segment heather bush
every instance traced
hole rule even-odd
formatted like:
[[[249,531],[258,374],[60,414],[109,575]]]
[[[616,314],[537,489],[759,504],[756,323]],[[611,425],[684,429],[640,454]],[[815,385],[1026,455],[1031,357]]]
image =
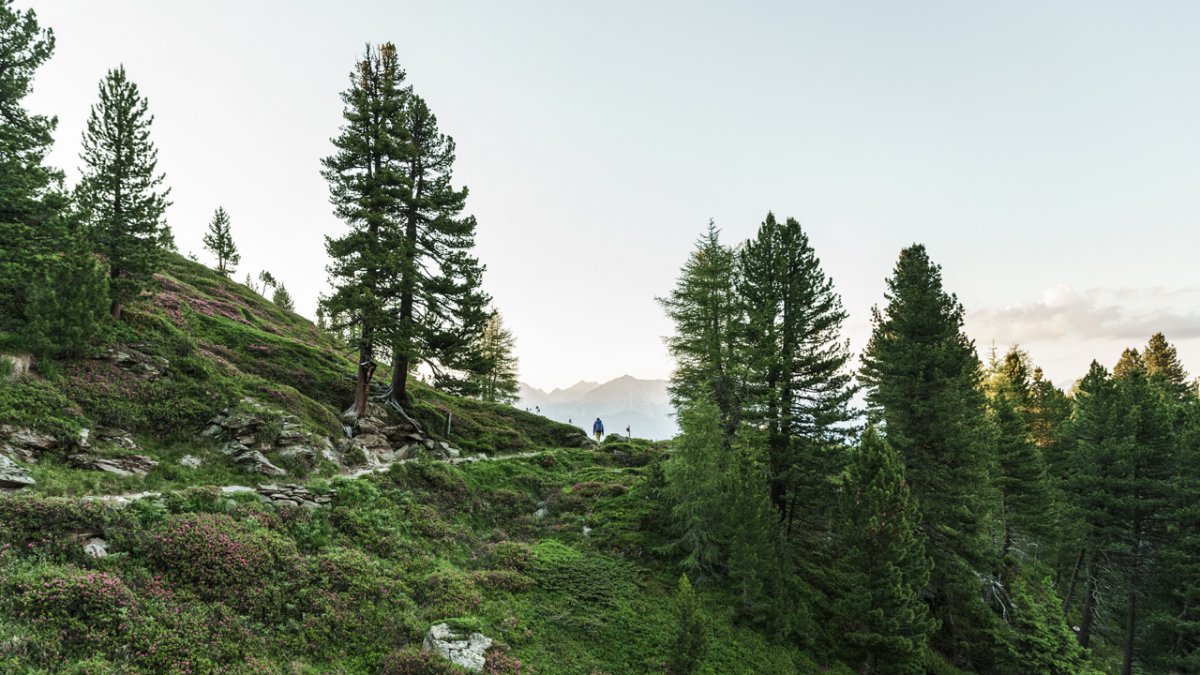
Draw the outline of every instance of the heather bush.
[[[405,648],[391,653],[382,660],[380,671],[380,675],[456,675],[463,672],[443,657],[429,652],[422,652],[416,648]]]
[[[439,617],[450,617],[470,614],[482,603],[482,596],[475,583],[469,575],[455,570],[444,570],[429,574],[418,588],[418,600],[422,609],[428,616]]]
[[[294,543],[277,533],[222,514],[188,513],[171,516],[147,538],[145,554],[150,564],[166,573],[169,578],[186,586],[200,597],[227,601],[238,607],[265,610],[280,601],[286,585],[302,581],[301,559]]]
[[[508,541],[501,541],[493,546],[488,553],[488,559],[493,567],[520,572],[524,572],[528,567],[533,555],[533,549],[528,545],[520,542]]]
[[[126,642],[137,613],[137,602],[134,592],[116,575],[66,566],[40,564],[29,567],[11,566],[6,570],[0,602],[10,615],[58,638],[66,651],[109,651]]]

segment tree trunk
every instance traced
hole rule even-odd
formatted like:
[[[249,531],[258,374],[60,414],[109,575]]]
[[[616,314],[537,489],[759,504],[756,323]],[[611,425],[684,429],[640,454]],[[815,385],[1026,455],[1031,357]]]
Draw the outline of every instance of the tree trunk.
[[[362,335],[360,339],[360,344],[355,395],[355,413],[357,420],[366,416],[369,396],[369,385],[376,366],[373,359],[372,329],[364,322]]]
[[[1077,582],[1078,576],[1085,554],[1086,546],[1081,546],[1072,569],[1070,578],[1062,605],[1062,610],[1064,614],[1068,614],[1073,598],[1074,590]]]
[[[122,305],[119,300],[114,299],[111,301],[110,310],[111,318],[115,321],[120,320],[122,315]]]
[[[1082,648],[1088,648],[1093,625],[1095,610],[1095,596],[1096,592],[1098,567],[1097,554],[1093,551],[1090,555],[1088,565],[1084,602],[1082,608],[1081,628],[1077,638]]]
[[[1133,555],[1131,563],[1131,577],[1129,583],[1129,595],[1126,618],[1125,632],[1123,644],[1123,658],[1121,675],[1131,675],[1136,628],[1136,615],[1137,593],[1140,577],[1141,548],[1142,544],[1141,517],[1139,512],[1135,511],[1133,521]]]
[[[407,403],[407,385],[410,363],[408,357],[397,351],[394,354],[392,366],[391,393],[393,400],[402,407]]]

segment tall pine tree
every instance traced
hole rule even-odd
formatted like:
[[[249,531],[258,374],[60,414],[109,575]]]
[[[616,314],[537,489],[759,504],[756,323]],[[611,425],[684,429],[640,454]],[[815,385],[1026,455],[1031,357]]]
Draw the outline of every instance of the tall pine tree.
[[[397,403],[406,404],[408,374],[419,363],[424,363],[433,370],[435,385],[454,387],[470,376],[476,362],[471,348],[489,316],[486,307],[490,300],[481,287],[484,268],[473,255],[476,218],[463,215],[468,189],[452,187],[455,141],[439,131],[437,120],[423,99],[409,92],[401,115],[402,129],[409,150],[402,162],[409,190],[403,193],[398,218],[398,272],[393,280],[397,297],[388,307],[396,313],[397,329],[390,341],[392,356],[392,397]]]
[[[470,381],[472,393],[485,401],[505,403],[511,403],[517,399],[519,390],[517,359],[514,354],[515,339],[511,331],[505,327],[499,312],[493,311],[489,319],[485,324],[473,348],[479,363],[471,369]]]
[[[906,478],[919,505],[921,530],[934,565],[930,586],[935,617],[943,622],[938,644],[960,663],[968,664],[990,618],[982,604],[979,571],[988,568],[990,555],[985,529],[994,506],[988,473],[994,462],[986,431],[980,367],[972,341],[963,333],[963,309],[955,297],[943,289],[940,268],[930,260],[923,246],[915,245],[903,250],[891,278],[887,281],[886,307],[873,310],[873,332],[863,358],[861,378],[867,387],[870,417],[883,424],[887,439],[904,460]]]
[[[120,318],[123,306],[138,296],[148,285],[163,263],[163,250],[172,239],[163,218],[168,202],[169,189],[161,188],[165,176],[157,171],[157,151],[149,136],[153,117],[148,112],[148,104],[135,83],[129,80],[123,66],[109,71],[99,87],[99,101],[92,108],[83,137],[82,177],[77,189],[78,200],[87,217],[90,236],[96,251],[106,260],[109,268],[112,317]]]
[[[746,419],[752,426],[766,429],[772,502],[789,526],[797,514],[828,514],[829,510],[810,498],[831,494],[830,480],[840,472],[840,454],[846,442],[854,414],[849,403],[855,391],[849,366],[850,352],[840,333],[847,314],[798,221],[791,218],[781,225],[770,212],[753,240],[748,241],[738,255],[738,291],[747,313],[744,348],[748,365]]]
[[[412,188],[404,163],[412,151],[403,117],[408,90],[404,85],[405,74],[398,64],[394,45],[386,43],[376,49],[369,47],[351,75],[351,85],[342,95],[344,124],[338,137],[333,140],[336,152],[323,160],[323,175],[328,181],[335,213],[350,228],[343,236],[326,238],[326,249],[332,260],[328,269],[334,289],[325,302],[334,331],[353,334],[357,341],[358,361],[354,410],[357,417],[365,415],[379,344],[388,345],[398,335],[399,323],[391,306],[397,296],[394,280],[401,272],[404,242],[398,233],[397,218]]]

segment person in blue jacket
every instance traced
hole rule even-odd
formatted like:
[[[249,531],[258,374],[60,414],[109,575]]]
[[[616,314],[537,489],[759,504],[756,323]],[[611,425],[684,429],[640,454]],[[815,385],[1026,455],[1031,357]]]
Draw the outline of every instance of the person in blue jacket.
[[[601,419],[597,417],[593,425],[593,430],[595,438],[598,442],[601,440],[604,434],[604,427]]]

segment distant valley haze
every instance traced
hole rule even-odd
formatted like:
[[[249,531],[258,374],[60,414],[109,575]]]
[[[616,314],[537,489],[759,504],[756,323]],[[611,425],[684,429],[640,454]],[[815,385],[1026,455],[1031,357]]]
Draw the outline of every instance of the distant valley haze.
[[[634,437],[658,440],[674,437],[678,430],[667,390],[667,381],[659,379],[645,380],[626,375],[603,383],[582,381],[565,388],[556,388],[547,392],[521,382],[519,401],[515,405],[520,408],[527,408],[553,420],[571,423],[591,433],[593,421],[598,417],[602,420],[606,433],[625,434],[627,426]]]

